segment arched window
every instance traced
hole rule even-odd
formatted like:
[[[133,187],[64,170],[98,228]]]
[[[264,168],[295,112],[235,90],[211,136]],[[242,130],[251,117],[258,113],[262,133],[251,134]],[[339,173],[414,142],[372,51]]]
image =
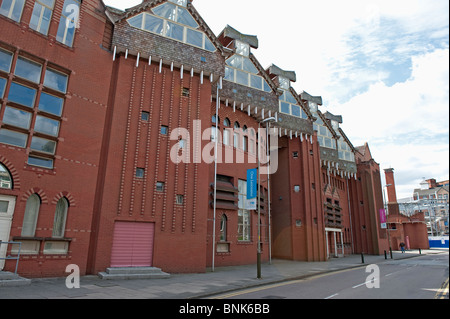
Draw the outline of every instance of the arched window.
[[[240,124],[237,122],[235,122],[234,127],[237,131],[240,127]]]
[[[26,205],[21,235],[24,237],[34,237],[38,218],[41,201],[39,196],[36,194],[32,194],[28,199]]]
[[[13,185],[13,181],[11,176],[5,166],[3,166],[0,162],[0,188],[3,189],[12,189]]]
[[[212,118],[212,123],[214,123],[215,125],[216,121],[216,115],[213,115]],[[218,119],[218,123],[220,124],[220,116]]]
[[[224,241],[223,242],[227,241],[227,219],[226,215],[223,215],[221,219],[220,237],[220,241]]]
[[[64,236],[66,221],[67,217],[67,213],[69,205],[67,199],[63,197],[57,202],[54,220],[53,230],[52,237],[57,238],[63,238]]]
[[[229,127],[230,125],[230,120],[227,118],[226,117],[223,124],[225,127]]]

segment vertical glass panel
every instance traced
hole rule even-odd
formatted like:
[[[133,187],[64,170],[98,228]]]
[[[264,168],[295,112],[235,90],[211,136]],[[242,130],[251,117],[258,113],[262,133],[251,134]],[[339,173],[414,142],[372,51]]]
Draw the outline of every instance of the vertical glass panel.
[[[178,5],[186,7],[187,5],[187,0],[169,0],[169,1]]]
[[[54,168],[53,167],[53,160],[49,159],[41,158],[33,156],[29,156],[28,160],[28,164],[30,165],[42,167],[50,169]]]
[[[59,116],[61,116],[63,107],[63,99],[46,93],[42,92],[39,103],[39,110]]]
[[[243,70],[254,74],[258,74],[259,73],[257,69],[251,61],[251,60],[247,58],[243,58]]]
[[[36,151],[52,154],[56,153],[55,152],[56,146],[56,142],[54,141],[49,140],[33,136],[31,143],[30,148]]]
[[[268,83],[264,80],[263,81],[264,91],[267,92],[271,92],[271,88]]]
[[[236,53],[244,56],[248,57],[250,52],[250,48],[249,44],[242,42],[238,40],[236,40],[235,43],[236,49]]]
[[[25,237],[33,237],[35,234],[36,226],[38,218],[39,211],[40,205],[40,199],[38,195],[32,194],[28,199],[26,205],[21,235]]]
[[[11,71],[10,70],[11,63],[12,59],[12,53],[5,51],[0,49],[0,70],[7,72]]]
[[[262,90],[262,78],[256,75],[252,75],[254,74],[250,75],[251,79],[251,87],[261,90]]]
[[[10,107],[6,107],[3,119],[3,122],[7,124],[26,129],[29,129],[31,120],[31,113],[21,110]]]
[[[225,76],[224,78],[225,80],[234,81],[234,69],[233,69],[229,67],[225,67]]]
[[[41,116],[37,115],[35,125],[34,127],[35,131],[53,136],[58,136],[59,128],[59,121],[54,120]]]
[[[128,23],[132,26],[138,28],[143,28],[142,26],[144,14],[140,14],[138,15],[133,17],[127,20]]]
[[[280,108],[281,112],[286,114],[290,114],[290,104],[284,102],[280,102]]]
[[[30,21],[29,27],[45,35],[47,35],[50,22],[54,3],[54,0],[37,0],[35,3]]]
[[[8,100],[17,103],[24,105],[24,106],[33,107],[36,94],[36,90],[16,83],[11,83],[10,92],[9,90]]]
[[[184,28],[182,26],[169,22],[167,22],[166,29],[166,36],[176,40],[183,41],[183,32]]]
[[[213,43],[205,36],[205,49],[209,51],[214,52],[216,51],[216,49]]]
[[[161,35],[163,35],[164,31],[164,22],[162,19],[146,14],[145,16],[144,29],[151,32]]]
[[[3,98],[5,89],[6,87],[6,81],[7,83],[6,79],[2,78],[0,78],[0,98]]]
[[[294,116],[301,117],[301,111],[299,106],[295,105],[291,105],[291,112],[293,113],[290,113]]]
[[[65,229],[67,214],[68,207],[69,207],[67,199],[63,198],[62,198],[57,202],[54,221],[52,237],[56,238],[60,238],[64,237]]]
[[[0,14],[1,14],[17,22],[20,22],[21,14],[22,16],[22,11],[24,6],[25,0],[3,0],[3,1],[0,7]]]
[[[187,28],[186,42],[189,44],[202,48],[203,46],[203,34],[200,32]]]
[[[44,81],[44,85],[55,90],[59,91],[63,93],[66,93],[67,88],[68,76],[59,72],[55,71],[51,69],[47,69],[46,72]]]
[[[171,3],[166,3],[152,9],[152,10],[155,14],[167,19],[174,21],[176,20],[177,6]]]
[[[199,26],[195,20],[188,11],[188,10],[184,8],[178,7],[177,10],[177,22],[181,24],[183,24],[189,26],[193,28],[198,28]]]
[[[242,57],[235,55],[227,60],[226,63],[230,66],[234,68],[241,69],[242,69],[243,59]]]
[[[244,85],[249,86],[249,74],[245,72],[239,70],[235,70],[236,72],[236,83]]]
[[[19,57],[16,64],[15,71],[15,75],[24,78],[33,82],[38,83],[40,82],[41,73],[41,69],[42,69],[41,65],[26,59],[22,57]]]
[[[20,147],[25,148],[27,143],[27,135],[25,134],[19,133],[12,131],[4,129],[0,129],[0,143],[3,143]]]

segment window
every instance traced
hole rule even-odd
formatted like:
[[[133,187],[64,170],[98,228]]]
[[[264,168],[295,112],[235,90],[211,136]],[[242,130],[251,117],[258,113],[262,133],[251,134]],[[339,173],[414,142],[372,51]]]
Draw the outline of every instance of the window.
[[[227,241],[227,219],[226,215],[223,215],[221,219],[220,228],[220,241],[225,242],[223,241]]]
[[[182,96],[185,97],[189,97],[190,95],[190,89],[188,88],[183,88],[182,91]]]
[[[42,138],[34,136],[32,139],[30,147],[33,150],[45,153],[52,154],[52,156],[55,152],[56,146],[56,142]]]
[[[227,117],[224,121],[223,125],[226,127],[229,127],[230,125],[230,121]]]
[[[3,0],[3,1],[0,7],[0,14],[1,14],[17,22],[20,22],[21,17],[25,2],[25,0]]]
[[[35,130],[37,132],[38,132],[57,137],[59,132],[59,125],[60,125],[59,121],[51,119],[39,115],[36,117]]]
[[[163,182],[157,182],[156,185],[156,191],[160,192],[164,192],[164,187],[165,183]]]
[[[53,89],[62,93],[66,93],[67,88],[68,76],[57,71],[55,71],[51,69],[47,69],[46,72],[44,82],[44,86]]]
[[[141,120],[144,121],[148,122],[149,120],[150,113],[145,111],[142,111],[141,114]]]
[[[230,137],[230,130],[228,129],[224,129],[223,136],[223,144],[225,145],[229,145]]]
[[[13,102],[29,107],[33,107],[37,91],[34,89],[27,87],[23,85],[12,82],[11,85],[8,98],[9,101]]]
[[[243,180],[238,180],[238,205],[239,209],[238,214],[238,241],[250,241],[250,213],[246,210],[247,190],[247,182]]]
[[[37,166],[49,169],[53,169],[53,159],[44,158],[33,156],[29,156],[28,158],[28,162],[26,162],[30,165]]]
[[[56,206],[54,221],[52,236],[52,237],[57,238],[62,238],[64,237],[67,214],[69,204],[67,199],[63,197],[63,198],[59,199]]]
[[[12,59],[13,54],[4,50],[0,49],[0,70],[7,72],[10,72],[10,70]]]
[[[268,92],[272,91],[270,87],[264,79],[263,77],[259,76],[259,72],[253,63],[248,57],[249,51],[249,45],[244,43],[237,44],[239,41],[236,40],[236,54],[230,58],[226,60],[225,77],[224,79],[233,82],[249,87],[263,91]]]
[[[27,138],[28,138],[26,134],[19,133],[14,131],[4,129],[0,129],[0,143],[2,143],[20,147],[25,149],[27,142]]]
[[[144,178],[145,169],[143,168],[136,168],[136,177],[139,178]]]
[[[21,236],[26,237],[34,237],[37,223],[38,217],[41,201],[37,194],[32,194],[28,199],[26,205],[23,223],[22,228]]]
[[[168,126],[161,126],[161,130],[160,131],[162,135],[168,135]]]
[[[66,45],[72,48],[75,33],[75,29],[77,28],[79,17],[79,9],[81,1],[77,0],[65,0],[57,33],[56,39],[57,41]]]
[[[18,109],[7,106],[5,109],[3,120],[4,123],[25,129],[29,129],[30,125],[31,119],[32,114]]]
[[[58,116],[61,116],[63,107],[64,100],[61,98],[42,92],[41,97],[40,95],[39,107],[38,105],[39,110],[44,112]]]
[[[54,5],[54,0],[36,0],[32,14],[30,22],[30,28],[31,28],[45,35],[47,35]]]
[[[7,78],[0,78],[0,96],[8,101],[3,110],[0,120],[3,124],[0,130],[0,143],[11,145],[23,148],[29,147],[30,153],[27,164],[37,166],[53,170],[54,159],[60,128],[64,104],[64,96],[67,88],[68,76],[52,69],[43,69],[40,64],[19,56],[14,71],[14,75]],[[5,70],[10,69],[10,54],[0,49],[0,69]],[[14,76],[22,78],[21,83],[11,82]],[[9,81],[10,85],[8,94],[4,93]],[[43,88],[37,91],[37,84]],[[39,99],[38,106],[35,102]]]
[[[186,0],[183,1],[172,1],[159,5],[152,9],[153,14],[146,12],[137,15],[128,19],[127,21],[130,26],[159,35],[212,52],[217,51],[214,45],[204,33],[198,30],[199,26],[198,24],[186,8]]]
[[[183,205],[184,200],[184,196],[182,195],[177,195],[176,198],[176,204],[179,205]]]
[[[12,189],[12,178],[9,173],[5,166],[3,166],[0,162],[0,189]]]
[[[33,82],[35,83],[39,83],[40,82],[41,72],[42,68],[41,65],[31,61],[22,57],[18,57],[15,69],[15,75]]]
[[[3,98],[4,93],[6,85],[6,82],[7,80],[3,78],[0,78],[0,98]]]
[[[306,119],[308,118],[306,114],[303,110],[298,104],[297,100],[294,97],[290,91],[284,90],[284,91],[283,95],[279,98],[280,104],[280,112],[286,114],[301,118]]]
[[[250,214],[248,211],[244,210],[239,210],[238,215],[238,241],[250,241]]]

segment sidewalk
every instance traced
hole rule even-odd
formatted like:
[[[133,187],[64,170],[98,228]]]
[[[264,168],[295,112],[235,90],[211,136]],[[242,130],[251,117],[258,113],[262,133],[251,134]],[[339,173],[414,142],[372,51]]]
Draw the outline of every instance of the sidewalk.
[[[295,279],[299,279],[340,270],[366,266],[370,264],[381,263],[391,260],[389,254],[387,261],[383,256],[374,256],[364,255],[364,265],[360,255],[353,255],[342,258],[333,258],[326,262],[300,262],[281,260],[273,260],[271,265],[267,264],[262,264],[262,279],[256,279],[256,265],[216,268],[215,272],[209,272],[202,274],[173,274],[167,279],[115,280],[102,280],[97,276],[83,276],[80,281],[80,289],[68,289],[65,284],[66,278],[38,279],[33,279],[30,285],[14,287],[0,287],[0,299],[147,299],[179,299],[202,298],[215,294],[226,293],[234,290]],[[419,250],[414,250],[403,253],[397,251],[393,252],[393,260],[419,257]],[[422,251],[422,255],[448,253],[448,250],[431,249]]]

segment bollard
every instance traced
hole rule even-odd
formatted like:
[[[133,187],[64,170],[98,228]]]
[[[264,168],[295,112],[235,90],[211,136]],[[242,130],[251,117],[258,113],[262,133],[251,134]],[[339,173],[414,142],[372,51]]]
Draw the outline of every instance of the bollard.
[[[365,262],[364,258],[364,254],[362,252],[361,255],[361,261],[363,265]]]
[[[392,248],[390,248],[390,258],[393,259],[393,255]]]
[[[387,253],[385,249],[384,251],[384,255],[386,260],[387,260]]]
[[[423,254],[421,252],[421,248],[419,248],[419,254]]]

